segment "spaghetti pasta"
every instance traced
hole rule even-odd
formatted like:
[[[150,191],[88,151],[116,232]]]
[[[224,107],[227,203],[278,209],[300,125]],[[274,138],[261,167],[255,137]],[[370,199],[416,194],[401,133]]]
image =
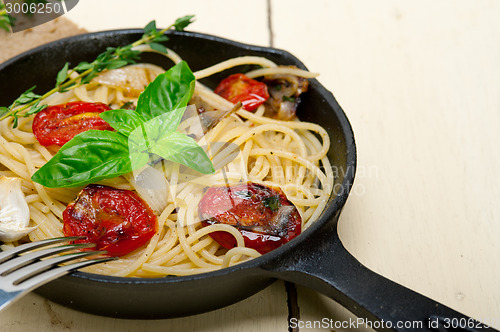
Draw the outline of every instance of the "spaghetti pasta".
[[[327,154],[331,142],[326,130],[319,125],[298,120],[284,121],[265,117],[262,105],[254,114],[241,108],[220,120],[214,127],[203,133],[197,116],[186,117],[178,129],[199,137],[198,142],[212,159],[216,172],[208,175],[201,175],[183,166],[164,160],[149,167],[162,177],[165,185],[159,188],[164,196],[164,201],[157,201],[158,191],[148,196],[139,187],[135,172],[112,179],[102,180],[98,184],[136,191],[151,206],[158,216],[158,230],[145,246],[114,261],[86,268],[87,272],[126,277],[155,277],[167,275],[184,275],[207,272],[227,267],[261,255],[256,250],[245,247],[242,235],[235,227],[224,224],[214,224],[202,228],[197,206],[207,187],[252,182],[282,189],[288,199],[297,209],[302,219],[302,229],[306,229],[318,218],[325,207],[333,188],[333,176]],[[62,214],[67,205],[73,200],[81,188],[47,188],[31,181],[31,176],[57,152],[57,148],[41,146],[32,133],[31,124],[33,117],[19,119],[19,125],[13,129],[11,117],[0,121],[0,175],[19,178],[30,210],[31,225],[38,227],[28,235],[31,241],[54,237],[63,236]],[[139,84],[147,83],[163,71],[160,67],[148,64],[138,64],[105,72],[88,83],[66,92],[52,95],[42,102],[52,105],[76,101],[103,102],[115,110],[127,103],[136,103],[138,96],[130,86],[130,80],[140,80]],[[235,66],[246,64],[256,64],[263,67],[250,73],[251,77],[278,74],[288,74],[308,78],[316,76],[304,70],[278,66],[270,60],[259,57],[242,57],[228,60],[194,73],[198,80]],[[235,105],[216,94],[198,81],[192,100],[201,100],[215,109],[231,110]],[[237,247],[229,250],[223,248],[209,236],[214,232],[227,232],[236,238]],[[181,57],[169,50],[169,58],[176,63],[181,61]],[[141,46],[141,51],[149,51],[148,46]]]

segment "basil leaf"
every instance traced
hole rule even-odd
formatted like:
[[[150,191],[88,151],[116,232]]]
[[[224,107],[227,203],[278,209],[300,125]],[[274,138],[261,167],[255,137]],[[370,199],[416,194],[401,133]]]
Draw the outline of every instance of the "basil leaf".
[[[132,110],[126,109],[120,109],[116,110],[111,110],[100,113],[99,116],[105,121],[114,129],[120,133],[124,134],[126,136],[130,136],[131,132],[145,122],[144,118],[136,112]]]
[[[184,112],[185,108],[180,108],[173,111],[165,113],[148,121],[143,121],[136,126],[129,134],[129,139],[133,141],[133,144],[137,144],[137,150],[147,150],[148,147],[158,143],[162,136],[176,130]],[[102,114],[107,113],[108,111],[101,113]]]
[[[186,107],[194,91],[195,77],[186,63],[182,61],[166,72],[158,76],[143,92],[140,96],[135,110],[112,110],[101,113],[100,117],[110,124],[118,132],[89,130],[79,134],[63,146],[51,160],[32,176],[32,180],[48,187],[61,187],[78,186],[121,175],[142,167],[153,158],[162,157],[182,164],[205,174],[214,172],[213,164],[204,151],[193,139],[176,131]],[[101,57],[104,66],[122,66],[123,62],[107,59],[110,48]],[[28,99],[35,95],[31,88],[21,96]],[[95,66],[95,64],[80,63],[78,67]],[[84,79],[92,79],[92,73]]]
[[[137,169],[145,165],[149,161],[150,157],[150,143],[149,139],[147,135],[147,124],[144,123],[131,132],[128,138],[129,155],[131,162],[131,166],[133,170]]]
[[[117,132],[97,130],[89,130],[75,136],[73,139],[61,147],[54,157],[50,160],[32,176],[32,180],[47,187],[55,188],[60,187],[81,186],[104,179],[113,178],[132,171],[127,138],[123,135]]]
[[[129,149],[131,158],[133,162],[132,167],[135,169],[143,166],[144,158],[149,158],[151,153],[152,153],[151,148],[159,144],[163,144],[160,141],[164,136],[176,130],[186,108],[179,108],[172,111],[168,112],[156,117],[149,121],[140,123],[133,131],[129,133]]]
[[[153,139],[151,140],[156,141],[164,134],[169,132],[176,131],[182,119],[182,117],[187,107],[183,107],[181,108],[177,108],[169,112],[167,112],[147,122],[148,138]]]
[[[194,139],[184,134],[177,132],[171,132],[166,134],[151,147],[150,151],[155,154],[165,159],[173,161],[184,165],[204,174],[209,174],[215,171],[212,163],[202,148],[198,145]]]
[[[151,82],[141,94],[138,100],[137,107],[135,111],[143,116],[146,120],[150,120],[158,116],[175,109],[185,107],[191,98],[194,89],[195,81],[194,75],[185,61],[181,61],[166,72],[161,74],[152,82]]]

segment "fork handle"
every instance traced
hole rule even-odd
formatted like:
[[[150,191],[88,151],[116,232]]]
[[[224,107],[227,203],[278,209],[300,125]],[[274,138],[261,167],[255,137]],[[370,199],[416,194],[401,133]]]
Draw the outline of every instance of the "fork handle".
[[[22,291],[7,292],[0,289],[0,311],[8,305],[12,303],[14,299],[19,298],[17,297],[21,295]]]

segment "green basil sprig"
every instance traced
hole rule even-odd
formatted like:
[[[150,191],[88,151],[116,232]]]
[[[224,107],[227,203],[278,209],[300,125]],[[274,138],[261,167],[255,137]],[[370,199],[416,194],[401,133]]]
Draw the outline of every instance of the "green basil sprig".
[[[140,168],[149,162],[162,158],[182,164],[204,174],[214,173],[214,166],[204,151],[191,137],[176,131],[186,107],[194,91],[195,77],[187,64],[183,61],[157,77],[140,95],[136,110],[112,110],[101,113],[100,117],[110,124],[116,131],[89,130],[79,134],[60,148],[56,155],[52,158],[32,176],[32,180],[47,187],[64,187],[81,186],[101,180],[119,176]]]

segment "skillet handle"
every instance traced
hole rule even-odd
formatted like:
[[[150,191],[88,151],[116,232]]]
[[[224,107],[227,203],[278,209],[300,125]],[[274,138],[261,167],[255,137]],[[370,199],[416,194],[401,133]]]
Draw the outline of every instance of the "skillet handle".
[[[291,253],[285,257],[281,257],[264,267],[274,277],[305,286],[326,295],[339,303],[360,318],[365,324],[378,330],[403,331],[497,331],[479,322],[377,274],[365,267],[346,250],[340,240],[336,231],[336,222],[331,222],[318,232],[309,237],[300,245],[293,248]],[[366,319],[373,325],[368,325]]]

